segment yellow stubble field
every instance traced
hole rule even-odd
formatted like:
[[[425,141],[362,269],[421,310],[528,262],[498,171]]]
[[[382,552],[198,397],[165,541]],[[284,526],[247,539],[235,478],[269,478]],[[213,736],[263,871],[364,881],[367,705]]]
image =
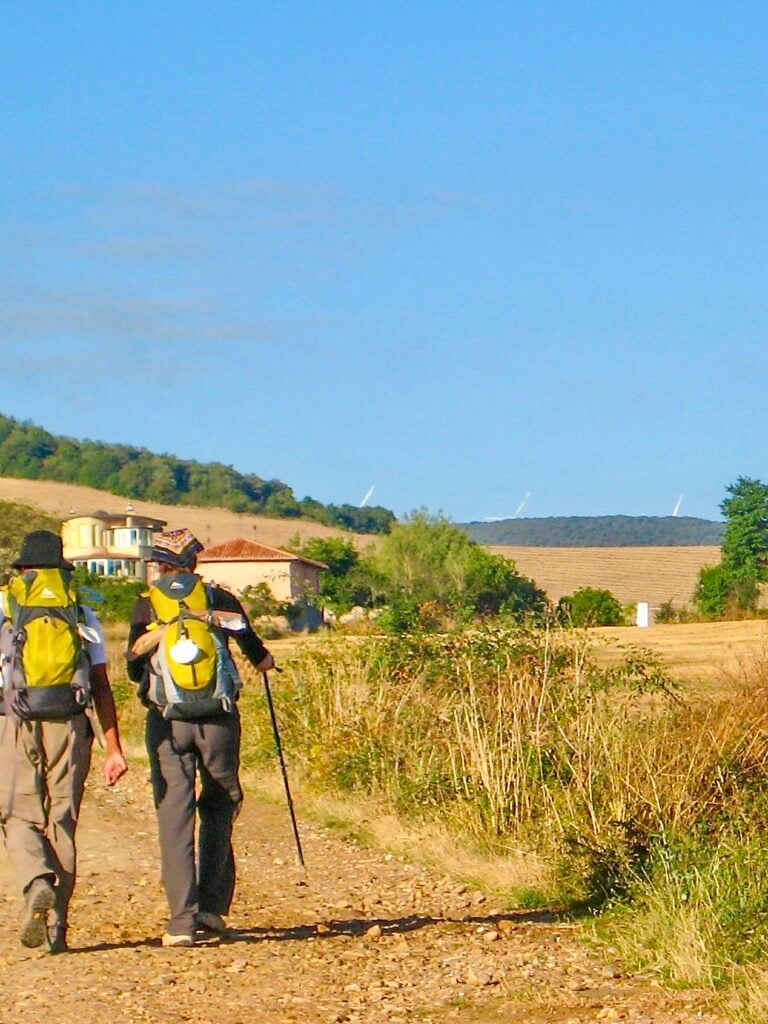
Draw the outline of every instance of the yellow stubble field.
[[[623,648],[636,647],[648,649],[660,657],[672,678],[692,690],[711,695],[724,695],[737,692],[747,686],[768,685],[768,618],[739,621],[659,625],[644,629],[633,627],[601,627],[589,631],[598,661],[614,662]]]
[[[607,588],[623,604],[645,601],[655,608],[665,601],[673,601],[676,606],[692,605],[692,598],[701,566],[720,563],[720,548],[712,546],[704,546],[560,548],[497,546],[489,550],[513,560],[521,573],[533,579],[554,601],[583,587]]]

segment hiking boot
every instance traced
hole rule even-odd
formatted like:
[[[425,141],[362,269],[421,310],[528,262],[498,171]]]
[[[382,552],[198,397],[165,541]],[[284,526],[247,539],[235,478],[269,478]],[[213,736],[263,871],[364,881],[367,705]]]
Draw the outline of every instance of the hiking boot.
[[[48,953],[55,954],[63,953],[68,951],[67,937],[67,929],[66,925],[55,924],[47,926],[47,943]]]
[[[162,945],[165,947],[190,947],[194,945],[194,936],[189,934],[173,934],[165,932],[162,937]]]
[[[56,899],[54,889],[48,877],[41,876],[34,879],[27,889],[25,895],[25,906],[22,918],[20,934],[20,941],[25,947],[33,948],[41,946],[47,940],[47,919],[48,911],[54,907]]]
[[[196,916],[196,924],[199,930],[219,934],[223,934],[227,932],[227,927],[224,919],[221,915],[210,912],[199,912]]]

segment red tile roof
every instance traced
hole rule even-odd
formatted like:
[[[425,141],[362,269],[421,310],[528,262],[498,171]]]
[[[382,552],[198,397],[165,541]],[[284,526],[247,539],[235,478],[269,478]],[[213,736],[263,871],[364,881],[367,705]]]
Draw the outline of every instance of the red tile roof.
[[[210,562],[257,561],[299,561],[324,569],[328,567],[323,563],[286,551],[243,538],[236,538],[223,543],[204,548],[198,556],[197,563]]]

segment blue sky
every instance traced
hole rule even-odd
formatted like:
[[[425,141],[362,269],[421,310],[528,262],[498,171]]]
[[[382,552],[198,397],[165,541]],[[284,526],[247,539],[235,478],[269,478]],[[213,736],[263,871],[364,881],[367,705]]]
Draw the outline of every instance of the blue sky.
[[[742,474],[765,479],[768,271],[768,22],[764,3],[538,2],[259,1],[9,2],[0,11],[0,99],[5,155],[0,186],[0,411],[66,435],[132,444],[283,479],[301,497],[358,503],[374,483],[374,501],[402,514],[422,504],[460,521],[512,514],[529,491],[525,515],[670,514],[683,491],[682,513],[716,519],[726,486]]]

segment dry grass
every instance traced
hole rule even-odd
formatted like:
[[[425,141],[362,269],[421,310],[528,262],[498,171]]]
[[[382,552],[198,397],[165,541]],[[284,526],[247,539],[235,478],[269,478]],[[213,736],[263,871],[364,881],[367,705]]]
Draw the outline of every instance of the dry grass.
[[[633,645],[649,649],[659,655],[673,678],[704,693],[732,694],[747,684],[751,687],[763,681],[768,682],[768,619],[738,621],[661,625],[643,629],[632,627],[603,627],[589,631],[595,642],[595,653],[598,661],[605,663],[618,659],[622,647]]]
[[[385,802],[369,797],[365,800],[338,792],[322,792],[305,785],[295,766],[291,766],[291,788],[302,813],[341,834],[435,871],[502,899],[509,898],[510,893],[549,892],[555,888],[554,871],[530,849],[509,850],[502,856],[474,847],[465,836],[459,836],[437,821],[421,824],[405,820],[391,813]],[[243,776],[248,789],[261,797],[280,804],[285,802],[283,783],[276,773],[251,770]]]
[[[235,537],[255,539],[264,544],[280,547],[298,532],[304,540],[314,537],[343,536],[350,538],[362,549],[372,542],[372,536],[352,534],[303,519],[280,519],[238,513],[224,509],[190,506],[174,506],[137,500],[133,502],[136,513],[166,520],[170,529],[186,526],[206,544],[216,544]],[[0,477],[0,498],[11,501],[31,503],[48,513],[63,518],[71,516],[73,507],[77,514],[88,514],[99,509],[110,512],[123,512],[128,499],[101,490],[65,483]]]
[[[697,546],[594,548],[553,548],[500,546],[489,549],[494,553],[512,559],[523,574],[532,578],[554,601],[583,587],[607,588],[624,604],[646,600],[654,608],[666,601],[673,601],[677,606],[690,605],[700,569],[703,565],[718,564],[720,560],[719,547]]]
[[[732,1019],[742,1024],[764,1024],[768,1017],[768,967],[763,963],[751,967],[735,971],[732,988],[725,1001],[725,1007]]]

